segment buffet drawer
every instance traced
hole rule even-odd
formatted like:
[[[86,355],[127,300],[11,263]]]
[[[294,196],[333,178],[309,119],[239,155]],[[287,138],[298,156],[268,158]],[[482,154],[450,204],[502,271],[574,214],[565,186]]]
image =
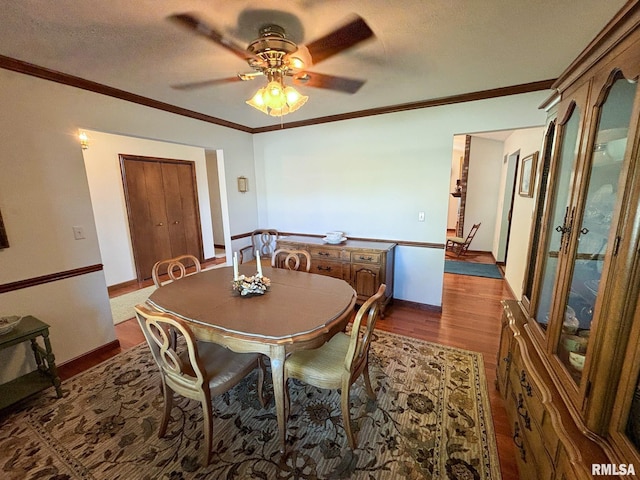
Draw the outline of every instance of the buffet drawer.
[[[309,252],[312,258],[324,259],[328,259],[339,260],[341,257],[341,250],[334,248],[325,248],[317,246],[309,247]]]
[[[344,267],[342,263],[325,260],[316,260],[314,259],[311,263],[311,273],[314,273],[341,279],[344,279]]]
[[[518,393],[522,393],[523,402],[531,417],[538,425],[542,425],[545,412],[541,396],[539,389],[524,367],[519,353],[515,352],[512,358],[512,364],[509,373],[509,380],[514,394],[518,399]]]
[[[351,262],[355,263],[381,264],[381,254],[377,253],[367,252],[351,252]]]

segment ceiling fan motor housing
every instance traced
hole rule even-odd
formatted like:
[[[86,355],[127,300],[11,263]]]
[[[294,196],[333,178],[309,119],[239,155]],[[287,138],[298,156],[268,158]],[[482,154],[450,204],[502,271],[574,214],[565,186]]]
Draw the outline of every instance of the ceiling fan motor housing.
[[[289,54],[296,52],[298,49],[297,45],[292,41],[287,39],[283,28],[277,25],[265,25],[260,30],[261,37],[250,43],[247,48],[247,52],[260,58],[265,63],[262,65],[258,62],[250,62],[252,67],[257,68],[264,69],[265,65],[269,68],[282,68],[284,65],[284,57]]]

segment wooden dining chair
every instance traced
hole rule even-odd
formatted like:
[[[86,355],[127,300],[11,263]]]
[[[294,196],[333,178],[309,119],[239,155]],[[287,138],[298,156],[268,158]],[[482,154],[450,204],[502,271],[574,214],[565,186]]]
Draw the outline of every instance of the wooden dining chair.
[[[239,249],[239,262],[244,263],[251,259],[251,257],[255,255],[257,249],[260,253],[261,257],[266,258],[270,258],[272,255],[276,247],[276,242],[279,235],[278,231],[274,229],[260,229],[252,231],[251,235],[251,245]]]
[[[201,265],[199,260],[194,255],[186,254],[169,259],[162,260],[155,263],[152,269],[152,278],[156,288],[182,278],[188,275],[201,272]],[[163,282],[161,278],[166,275],[169,279]]]
[[[221,394],[231,389],[257,367],[259,367],[258,382],[257,386],[260,403],[264,407],[263,387],[265,368],[261,354],[251,353],[236,353],[218,344],[197,341],[186,323],[175,316],[152,310],[142,304],[135,307],[138,321],[154,358],[160,370],[164,402],[164,410],[158,434],[159,439],[164,437],[171,415],[174,393],[200,402],[203,410],[205,447],[204,458],[206,467],[211,459],[213,430],[212,423],[212,396]],[[176,331],[185,340],[177,343],[183,348],[176,347],[171,338],[170,330]]]
[[[298,250],[278,249],[273,254],[271,260],[271,266],[275,268],[287,268],[290,270],[299,270],[303,267],[308,272],[310,272],[311,266],[311,255],[305,250]],[[304,258],[305,262],[301,262],[302,258]]]
[[[465,254],[469,247],[481,224],[482,223],[478,223],[473,225],[466,238],[458,237],[448,237],[446,243],[446,250],[457,254],[457,256],[461,256]]]
[[[285,412],[287,416],[290,409],[290,400],[287,382],[288,378],[294,378],[319,388],[332,389],[341,389],[341,411],[345,430],[350,448],[355,450],[356,444],[352,431],[349,408],[350,398],[350,386],[362,375],[364,379],[367,393],[370,398],[375,398],[375,393],[371,385],[368,364],[368,354],[373,332],[379,313],[379,300],[385,292],[386,285],[382,284],[376,293],[361,306],[354,319],[350,333],[339,332],[323,345],[316,349],[294,351],[286,360],[284,366],[286,398]],[[366,325],[361,324],[366,314]]]

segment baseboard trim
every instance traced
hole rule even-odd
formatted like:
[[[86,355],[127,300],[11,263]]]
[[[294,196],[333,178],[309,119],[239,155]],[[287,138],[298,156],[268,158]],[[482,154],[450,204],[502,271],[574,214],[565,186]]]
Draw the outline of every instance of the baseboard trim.
[[[110,295],[112,295],[114,291],[136,285],[140,286],[142,284],[136,279],[132,280],[113,285],[107,287],[108,293]]]
[[[442,307],[433,305],[410,301],[393,298],[393,306],[397,306],[419,310],[424,311],[428,311],[438,313],[442,313]]]
[[[82,370],[86,370],[86,364],[91,362],[91,357],[99,357],[115,349],[120,349],[120,343],[117,339],[94,349],[79,356],[57,365],[58,374],[63,380],[73,375],[73,372],[77,370],[81,367]]]

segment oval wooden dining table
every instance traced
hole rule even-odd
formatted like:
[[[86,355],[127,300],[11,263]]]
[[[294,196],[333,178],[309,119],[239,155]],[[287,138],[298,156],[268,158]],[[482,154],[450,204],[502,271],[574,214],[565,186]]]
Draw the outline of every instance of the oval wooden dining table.
[[[271,286],[264,295],[242,297],[232,289],[233,267],[224,267],[204,271],[173,282],[156,289],[146,302],[159,310],[176,315],[187,322],[198,340],[217,343],[237,352],[255,352],[267,355],[270,359],[281,452],[285,453],[286,439],[284,364],[287,354],[295,350],[317,348],[345,327],[349,320],[358,296],[348,283],[340,279],[310,273],[263,267],[263,275],[271,279]],[[254,275],[253,266],[241,265],[239,269],[241,274]]]

